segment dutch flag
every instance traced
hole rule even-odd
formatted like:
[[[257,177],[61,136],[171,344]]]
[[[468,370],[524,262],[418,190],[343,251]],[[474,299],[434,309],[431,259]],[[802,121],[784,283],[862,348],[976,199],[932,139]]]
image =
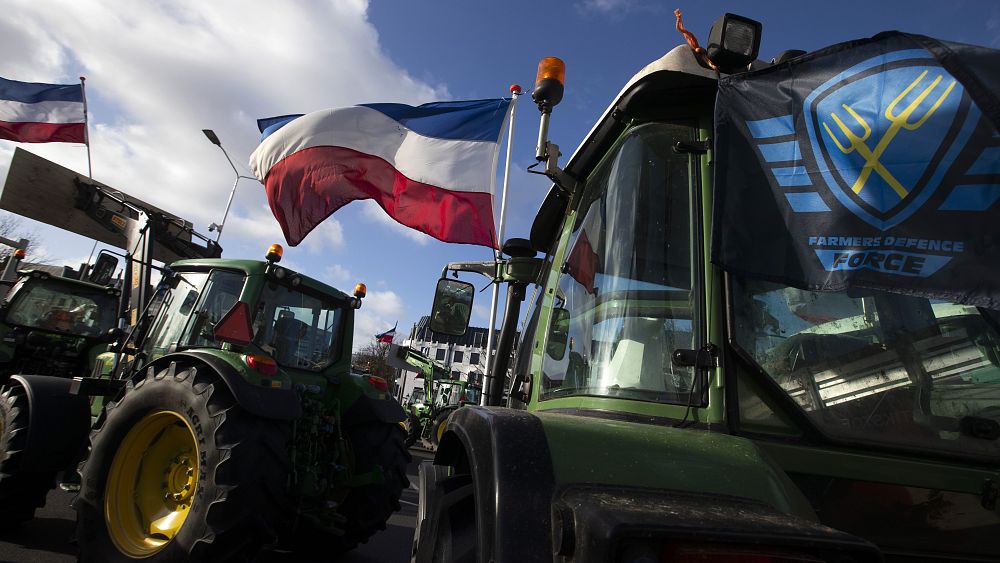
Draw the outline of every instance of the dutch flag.
[[[63,142],[86,143],[86,121],[83,88],[82,84],[66,85],[21,82],[0,78],[0,139],[30,143]]]
[[[497,247],[493,213],[493,198],[500,136],[511,106],[509,99],[500,98],[488,100],[437,102],[414,107],[402,104],[368,104],[263,120],[259,122],[264,139],[251,156],[250,167],[265,186],[270,205],[289,245],[297,245],[311,230],[339,208],[354,200],[373,199],[396,221],[443,241]]]

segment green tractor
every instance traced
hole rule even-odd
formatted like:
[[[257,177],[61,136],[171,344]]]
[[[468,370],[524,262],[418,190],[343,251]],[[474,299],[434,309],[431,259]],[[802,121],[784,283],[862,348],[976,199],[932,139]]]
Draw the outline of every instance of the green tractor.
[[[758,54],[760,24],[727,14],[713,29],[709,49],[722,71],[706,68],[688,45],[677,47],[633,76],[563,169],[557,166],[558,148],[545,138],[550,112],[562,96],[561,69],[541,68],[533,97],[543,114],[537,157],[555,184],[538,212],[529,239],[507,240],[501,262],[448,264],[444,272],[477,272],[507,286],[507,304],[495,359],[484,386],[485,405],[461,408],[450,417],[434,459],[420,465],[418,518],[413,561],[724,562],[998,561],[1000,554],[1000,315],[995,310],[876,290],[810,291],[725,271],[710,260],[711,239],[722,230],[783,223],[781,217],[748,216],[740,223],[713,226],[713,135],[734,124],[713,122],[719,76],[745,71]],[[430,328],[444,334],[462,334],[469,319],[452,320],[447,311],[471,310],[474,287],[444,274],[437,287]],[[516,358],[509,362],[519,306],[534,285]]]
[[[31,519],[36,509],[43,505],[48,491],[54,486],[59,472],[72,472],[74,458],[63,454],[80,454],[79,450],[72,452],[54,449],[31,435],[32,413],[28,407],[30,398],[21,373],[64,378],[81,377],[89,374],[97,357],[117,335],[117,308],[120,290],[113,287],[54,275],[38,270],[21,271],[19,278],[0,305],[0,378],[3,386],[0,392],[0,476],[0,501],[3,505],[0,522],[9,525]],[[41,448],[48,449],[47,464],[31,454]]]
[[[427,449],[434,451],[438,449],[441,438],[445,432],[450,415],[458,409],[466,405],[477,405],[481,396],[481,389],[465,381],[449,380],[437,380],[433,401],[424,412],[420,420],[421,426],[420,438],[423,446]]]
[[[436,451],[447,424],[448,417],[457,409],[468,404],[478,404],[481,396],[481,388],[470,384],[466,381],[447,379],[448,372],[444,367],[417,351],[405,346],[393,345],[389,352],[389,364],[399,369],[420,373],[423,380],[423,388],[415,388],[407,401],[406,442],[407,447],[414,446],[419,439],[422,446],[432,451]]]
[[[351,549],[385,526],[407,484],[406,466],[410,458],[399,423],[406,417],[400,405],[387,394],[388,382],[376,377],[350,373],[354,311],[361,306],[365,288],[360,283],[352,296],[278,265],[282,249],[274,244],[264,261],[209,259],[184,260],[171,265],[151,299],[150,309],[114,352],[101,355],[93,377],[68,379],[24,375],[25,387],[35,400],[31,410],[51,415],[45,425],[31,426],[32,438],[69,449],[85,447],[89,430],[89,453],[80,468],[81,490],[74,502],[81,561],[240,561],[253,559],[261,549],[279,547],[305,554],[333,554]],[[48,406],[59,402],[59,412]]]

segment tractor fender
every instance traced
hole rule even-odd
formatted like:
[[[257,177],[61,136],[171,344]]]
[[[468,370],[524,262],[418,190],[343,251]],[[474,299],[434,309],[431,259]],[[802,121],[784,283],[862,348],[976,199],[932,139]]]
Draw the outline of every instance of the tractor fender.
[[[342,419],[345,426],[351,426],[365,422],[378,421],[391,424],[395,424],[405,421],[407,417],[406,413],[400,404],[391,398],[383,399],[372,398],[367,395],[362,394],[343,412]]]
[[[293,420],[302,417],[301,401],[297,393],[289,389],[276,389],[252,385],[228,362],[213,354],[195,350],[173,353],[160,357],[137,372],[134,378],[144,377],[147,369],[157,370],[167,368],[173,363],[182,364],[199,363],[205,365],[219,374],[240,406],[253,415],[274,420]]]
[[[551,553],[551,504],[555,487],[551,455],[541,421],[529,412],[497,407],[466,406],[456,410],[451,416],[434,461],[435,466],[460,466],[466,459],[473,478],[481,555],[484,561],[529,561],[538,559],[538,553]]]
[[[70,389],[73,380],[68,378],[38,375],[13,375],[7,385],[19,385],[25,389],[29,409],[28,436],[20,467],[20,471],[32,473],[63,471],[78,458],[86,444],[91,425],[89,396],[71,394]]]

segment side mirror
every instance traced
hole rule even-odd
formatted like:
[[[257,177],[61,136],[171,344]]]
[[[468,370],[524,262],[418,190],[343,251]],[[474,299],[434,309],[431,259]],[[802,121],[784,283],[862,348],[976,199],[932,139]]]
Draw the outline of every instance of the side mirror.
[[[570,315],[568,310],[564,308],[553,308],[552,313],[553,317],[546,347],[546,353],[552,358],[556,360],[560,360],[565,356],[568,340],[568,335]]]
[[[437,283],[430,321],[431,330],[438,333],[455,336],[461,336],[466,333],[470,320],[475,289],[473,285],[464,281],[442,278]]]
[[[104,333],[99,336],[99,341],[102,342],[111,343],[116,341],[124,335],[124,331],[120,328],[116,327],[112,327]]]
[[[106,252],[102,251],[99,255],[95,263],[88,276],[89,282],[101,285],[108,285],[117,267],[119,262],[118,258]]]

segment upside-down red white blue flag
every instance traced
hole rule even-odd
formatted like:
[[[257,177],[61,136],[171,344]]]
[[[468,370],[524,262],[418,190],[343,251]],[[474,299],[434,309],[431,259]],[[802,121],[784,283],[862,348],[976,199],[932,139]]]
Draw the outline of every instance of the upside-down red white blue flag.
[[[67,85],[22,82],[0,78],[0,139],[30,143],[63,142],[86,143],[86,120],[84,106],[83,84]]]
[[[373,199],[396,221],[445,242],[497,246],[493,212],[493,197],[500,135],[510,107],[510,99],[498,99],[430,103],[415,107],[402,104],[381,103],[318,111],[300,116],[293,115],[259,121],[264,138],[251,156],[250,167],[264,184],[271,208],[290,246],[297,245],[309,232],[339,208],[354,200]]]
[[[392,343],[395,335],[396,329],[396,325],[393,328],[385,332],[375,335],[376,340],[380,343]]]

